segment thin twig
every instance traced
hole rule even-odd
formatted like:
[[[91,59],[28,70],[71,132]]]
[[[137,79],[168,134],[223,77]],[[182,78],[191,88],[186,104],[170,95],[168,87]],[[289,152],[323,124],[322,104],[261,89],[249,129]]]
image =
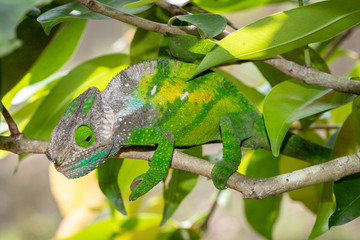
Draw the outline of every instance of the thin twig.
[[[216,209],[218,204],[218,200],[221,194],[221,191],[218,191],[216,196],[206,217],[206,218],[200,226],[200,230],[201,228],[202,232],[206,232],[208,227],[209,219],[210,221],[211,215],[212,217]]]
[[[337,76],[322,72],[315,69],[302,66],[290,61],[284,59],[280,57],[276,57],[269,59],[263,61],[281,71],[287,75],[307,84],[309,84],[321,86],[342,92],[355,94],[360,95],[360,81],[351,80],[349,77]]]
[[[165,1],[157,1],[159,2],[155,2],[154,4],[168,11],[174,15],[190,15],[191,13],[182,8],[178,6]]]
[[[20,131],[18,129],[17,125],[13,119],[8,111],[2,103],[0,103],[2,106],[2,114],[4,117],[7,123],[12,137],[17,137],[21,135]]]
[[[324,58],[324,60],[326,60],[330,57],[337,47],[341,45],[342,42],[348,38],[351,34],[353,30],[353,28],[351,28],[342,33],[333,41],[329,47],[329,50],[325,53]]]

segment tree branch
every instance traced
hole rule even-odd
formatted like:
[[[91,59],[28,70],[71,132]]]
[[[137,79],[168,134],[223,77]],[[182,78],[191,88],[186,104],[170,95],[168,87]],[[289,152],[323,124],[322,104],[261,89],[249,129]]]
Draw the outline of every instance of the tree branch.
[[[168,11],[174,15],[186,15],[191,14],[191,13],[182,8],[178,6],[165,1],[156,1],[158,2],[154,2],[154,4]]]
[[[286,192],[325,182],[338,180],[343,177],[360,172],[360,153],[355,154],[335,159],[328,162],[316,165],[299,170],[269,178],[254,178],[248,177],[236,172],[229,179],[227,183],[228,187],[244,194],[244,198],[261,199]],[[170,168],[183,170],[195,173],[206,177],[211,178],[211,170],[214,164],[204,160],[183,153],[175,150]],[[151,161],[152,155],[154,151],[147,151],[139,152],[129,149],[121,152],[117,157],[128,158],[142,159]]]
[[[280,175],[268,178],[254,178],[248,177],[236,172],[229,179],[227,183],[228,187],[242,193],[244,198],[261,199],[286,192],[316,184],[331,181],[336,181],[343,177],[360,172],[360,153],[355,154],[335,159],[328,162],[308,167],[303,169]],[[31,139],[22,136],[17,139],[10,137],[0,136],[0,150],[4,150],[19,154],[26,153],[44,153],[48,145],[49,141]],[[175,150],[173,156],[170,168],[191,172],[211,179],[211,170],[214,164],[202,159],[191,156]],[[141,159],[151,161],[154,152],[153,148],[141,147],[124,147],[116,157],[134,159]]]
[[[176,34],[187,34],[192,35],[199,36],[198,29],[194,26],[168,26],[167,24],[163,24],[152,21],[133,15],[125,13],[117,9],[111,7],[105,4],[99,2],[95,0],[76,0],[88,8],[90,11],[98,13],[131,25],[150,31],[159,33],[165,35],[169,33]],[[224,32],[215,37],[220,39],[224,38],[229,33]]]
[[[12,152],[17,154],[30,153],[37,153],[41,154],[45,153],[47,147],[49,143],[49,141],[42,140],[38,140],[25,137],[22,133],[18,137],[14,137],[0,136],[0,150],[3,150]]]
[[[360,95],[360,81],[355,81],[350,79],[350,77],[337,76],[333,75],[323,72],[317,70],[313,68],[309,68],[284,59],[280,57],[275,57],[270,59],[264,60],[264,62],[276,68],[281,71],[287,75],[307,84],[322,86],[328,88],[338,91],[347,93],[351,93]]]

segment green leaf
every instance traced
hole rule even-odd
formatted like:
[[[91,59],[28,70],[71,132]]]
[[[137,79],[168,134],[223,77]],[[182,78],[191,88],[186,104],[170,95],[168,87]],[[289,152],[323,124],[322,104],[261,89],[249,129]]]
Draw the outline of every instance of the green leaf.
[[[137,29],[130,46],[130,60],[131,64],[137,63],[145,60],[154,59],[158,57],[160,46],[164,38],[162,34],[157,33],[149,31],[139,28]],[[147,11],[145,17],[146,19],[161,23],[166,23],[171,16],[168,12],[162,9],[163,8],[152,8]]]
[[[138,28],[131,43],[130,48],[130,54],[131,64],[137,63],[146,60],[153,59],[157,58],[160,47],[163,37],[163,35]]]
[[[164,204],[163,218],[160,224],[163,224],[171,217],[185,197],[190,193],[195,186],[199,175],[190,172],[179,170],[173,170],[170,181],[166,187],[165,185],[163,196],[164,194],[165,206]],[[184,152],[190,155],[201,158],[202,156],[202,146],[198,146],[193,148],[185,150]]]
[[[68,73],[69,74],[61,79],[52,89],[49,94],[40,105],[32,118],[23,131],[28,137],[43,139],[49,139],[51,132],[61,117],[70,101],[91,86],[97,87],[102,91],[110,81],[116,74],[127,66],[129,56],[120,54],[113,54],[100,57],[90,60],[78,66]]]
[[[316,238],[329,230],[328,220],[333,212],[333,183],[331,182],[327,182],[323,184],[322,193],[318,209],[316,215],[316,220],[310,235],[308,239],[310,240]]]
[[[254,103],[257,107],[261,107],[260,106],[263,102],[265,95],[261,93],[254,88],[246,85],[240,80],[235,77],[229,73],[221,69],[214,69],[214,71],[215,71],[224,77],[231,82],[242,92],[249,98],[252,103]]]
[[[257,232],[263,236],[268,239],[272,239],[272,232],[274,224],[278,217],[280,208],[281,199],[281,195],[277,195],[262,200],[248,199],[244,200],[244,204],[246,217],[249,223]],[[262,178],[271,177],[279,174],[279,170],[278,166],[279,162],[279,158],[272,155],[269,151],[261,150],[257,150],[252,153],[251,158],[246,170],[246,175],[250,177],[258,177]]]
[[[196,26],[202,38],[212,38],[223,32],[226,26],[227,22],[225,18],[223,16],[215,14],[194,14],[190,15],[181,15],[175,16],[178,20],[184,21]]]
[[[359,102],[360,98],[358,96],[353,103],[353,110],[347,118],[343,124],[336,138],[332,154],[333,158],[335,158],[353,154],[359,152],[360,138],[360,110],[356,107],[355,101]]]
[[[334,184],[334,192],[336,200],[336,208],[329,221],[329,227],[344,224],[360,216],[360,189],[359,191],[360,177],[359,173],[341,179]],[[352,112],[345,121],[336,138],[333,153],[333,157],[338,157],[353,154],[359,152],[360,140],[360,99],[358,96],[353,102]]]
[[[17,38],[23,42],[22,47],[18,49],[10,54],[2,58],[1,66],[2,78],[2,94],[6,94],[26,73],[29,69],[34,63],[44,49],[49,43],[49,41],[55,36],[51,35],[50,37],[45,34],[40,24],[35,20],[30,18],[26,18],[17,26]]]
[[[178,59],[183,61],[190,62],[200,62],[210,50],[214,47],[216,43],[208,39],[203,39],[199,37],[189,35],[177,34],[169,34],[169,48],[173,56]]]
[[[307,85],[295,80],[289,80],[276,85],[265,98],[263,109],[264,118],[266,127],[270,141],[272,151],[275,156],[279,155],[281,144],[290,126],[294,121],[319,113],[341,106],[353,100],[355,96],[351,94],[345,94],[330,90],[325,90],[321,87]]]
[[[314,186],[310,186],[292,191],[288,193],[292,200],[301,202],[302,203],[311,211],[315,214],[317,210],[319,205],[321,195],[321,191],[320,191],[322,186],[316,185],[312,185]],[[291,172],[299,169],[303,169],[307,167],[311,166],[311,164],[307,162],[289,157],[285,156],[281,156],[280,161],[280,172],[281,174]]]
[[[326,40],[357,24],[360,22],[360,1],[347,0],[341,1],[324,1],[278,13],[261,19],[240,29],[221,40],[203,60],[194,75],[196,75],[211,67],[224,63],[236,60],[255,59],[263,59],[272,57],[306,45],[307,44]]]
[[[56,238],[53,240],[76,240],[91,239],[98,240],[121,239],[155,239],[158,232],[160,220],[160,215],[156,214],[141,214],[135,217],[130,217],[118,219],[108,218],[107,219],[98,221],[82,229],[82,230],[70,237],[64,238]]]
[[[169,240],[200,240],[201,238],[200,232],[199,231],[195,229],[191,229],[179,228],[172,233],[168,239]]]
[[[140,175],[147,171],[149,167],[148,163],[145,161],[134,161],[134,159],[124,159],[124,161],[118,177],[118,184],[120,188],[120,189],[124,196],[129,195],[130,191],[130,186],[133,180]]]
[[[225,12],[233,12],[247,9],[265,5],[266,4],[282,2],[286,2],[289,0],[240,0],[242,1],[236,0],[194,0],[192,2],[194,3],[198,6],[210,12],[214,12],[218,13]]]
[[[140,0],[138,1],[134,1],[136,2],[129,3],[123,6],[125,8],[138,8],[144,6],[148,4],[153,3],[159,0]]]
[[[25,75],[18,83],[18,84],[14,87],[4,96],[3,101],[5,105],[9,105],[14,96],[18,93],[18,91],[25,87],[39,82],[47,78],[61,68],[69,59],[73,54],[81,37],[86,24],[85,20],[80,21],[72,22],[61,27],[60,27],[50,43],[46,47],[31,68]]]
[[[331,216],[329,220],[329,227],[340,225],[344,224],[351,221],[360,216],[360,187],[359,189],[360,181],[360,173],[345,177],[334,183],[334,191],[336,198],[336,207],[335,211]]]
[[[62,22],[67,21],[78,19],[108,19],[108,17],[91,11],[86,7],[80,3],[75,1],[70,3],[54,8],[46,12],[39,16],[37,20],[41,23],[46,33],[49,34],[52,28],[56,25]],[[151,6],[146,6],[139,8],[134,9],[124,8],[123,6],[127,4],[136,1],[134,0],[124,0],[120,1],[108,0],[100,0],[98,1],[121,11],[128,14],[136,14],[146,10]]]
[[[13,51],[17,48],[21,46],[22,42],[16,38],[16,28],[18,24],[22,19],[28,10],[30,10],[33,6],[37,6],[43,4],[50,3],[52,0],[18,0],[14,1],[8,0],[0,0],[0,22],[2,23],[0,29],[0,57],[7,55]]]
[[[126,211],[118,184],[118,174],[123,163],[123,159],[115,158],[110,158],[98,168],[98,172],[99,186],[101,190],[108,199],[113,205],[116,209],[124,215],[126,215]]]
[[[114,234],[114,227],[113,220],[109,218],[108,219],[102,220],[94,223],[89,226],[88,226],[80,231],[74,235],[70,237],[64,238],[54,238],[54,240],[71,240],[90,239],[105,240],[110,239]]]

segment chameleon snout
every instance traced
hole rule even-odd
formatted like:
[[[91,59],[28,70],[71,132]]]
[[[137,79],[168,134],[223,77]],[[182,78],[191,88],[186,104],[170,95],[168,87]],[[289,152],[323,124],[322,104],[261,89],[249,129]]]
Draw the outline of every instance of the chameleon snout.
[[[59,163],[58,162],[58,158],[54,157],[53,158],[48,150],[46,150],[45,154],[46,156],[49,160],[50,161],[54,163],[55,164]]]

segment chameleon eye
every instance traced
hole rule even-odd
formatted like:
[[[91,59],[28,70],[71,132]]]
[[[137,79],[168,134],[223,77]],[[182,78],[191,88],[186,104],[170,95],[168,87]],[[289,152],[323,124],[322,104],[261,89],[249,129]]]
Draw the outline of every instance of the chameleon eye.
[[[88,147],[93,144],[93,143],[95,140],[95,135],[90,125],[80,125],[82,126],[78,127],[76,131],[74,136],[76,144],[81,147]]]

